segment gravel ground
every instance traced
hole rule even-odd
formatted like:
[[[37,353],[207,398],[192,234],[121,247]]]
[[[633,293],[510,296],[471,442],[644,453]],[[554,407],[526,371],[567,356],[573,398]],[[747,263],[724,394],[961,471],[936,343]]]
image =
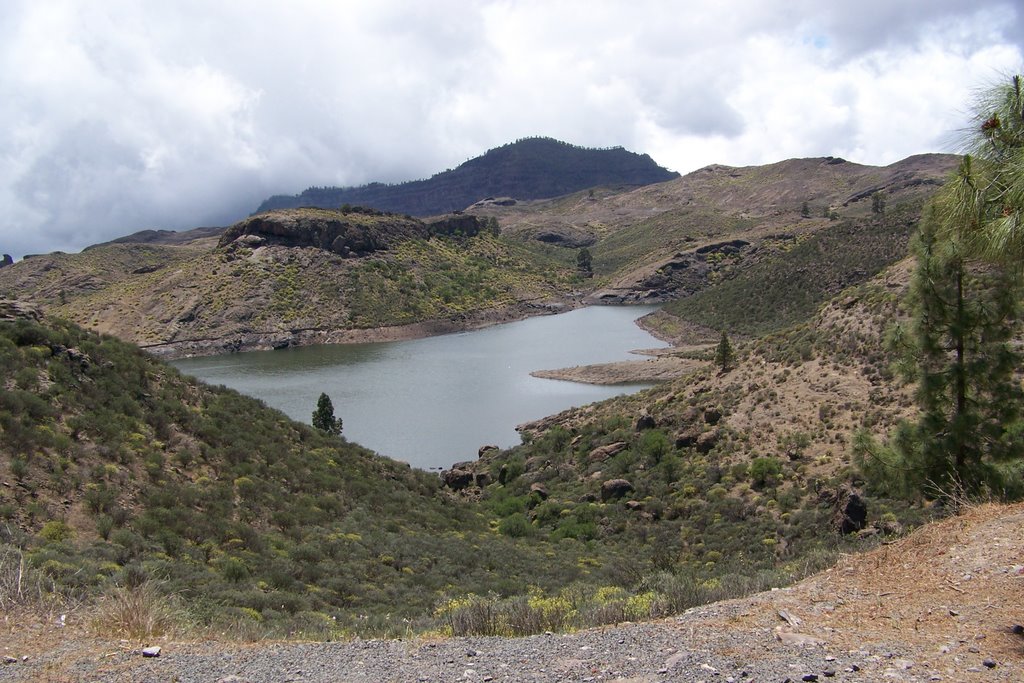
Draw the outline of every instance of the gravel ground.
[[[828,680],[843,681],[1024,681],[1020,662],[1000,662],[993,668],[985,667],[983,653],[934,651],[944,662],[922,661],[917,649],[876,643],[850,651],[826,643],[798,644],[781,642],[769,619],[756,619],[758,626],[746,623],[754,613],[766,617],[769,600],[756,596],[752,599],[733,601],[695,609],[675,619],[638,624],[627,624],[565,635],[545,635],[526,638],[461,638],[405,641],[363,640],[334,643],[217,644],[166,644],[158,658],[143,658],[139,649],[123,647],[106,652],[88,647],[79,655],[66,651],[0,667],[0,681],[78,681],[152,683],[243,683],[322,682],[569,681],[684,681],[727,682]],[[775,614],[775,623],[785,623]]]

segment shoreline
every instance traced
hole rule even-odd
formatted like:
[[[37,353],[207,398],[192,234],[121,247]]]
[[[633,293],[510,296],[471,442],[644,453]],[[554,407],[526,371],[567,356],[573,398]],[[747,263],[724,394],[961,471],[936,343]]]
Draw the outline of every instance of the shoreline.
[[[686,375],[707,365],[708,361],[667,355],[660,355],[641,360],[628,360],[547,370],[532,371],[529,375],[539,378],[607,386],[637,384],[653,384],[673,380]]]
[[[529,318],[572,311],[585,305],[580,299],[549,299],[543,302],[520,302],[508,306],[472,311],[450,318],[421,321],[409,324],[359,329],[346,328],[332,329],[302,329],[286,331],[252,331],[220,337],[186,339],[138,346],[148,353],[163,360],[168,360],[290,348],[327,344],[352,344],[406,341],[482,329],[496,325],[524,320]]]
[[[147,353],[164,361],[259,351],[276,350],[326,344],[358,344],[406,341],[471,331],[541,316],[558,314],[594,305],[610,305],[591,302],[579,297],[526,301],[500,307],[467,312],[451,318],[427,320],[408,324],[360,329],[304,329],[269,331],[248,331],[228,336],[178,340],[139,346]],[[538,378],[606,386],[637,384],[655,384],[679,378],[701,368],[707,361],[678,355],[682,352],[702,348],[701,340],[704,330],[688,329],[687,346],[679,346],[679,335],[669,334],[659,325],[646,320],[656,312],[636,318],[634,323],[653,337],[670,345],[664,348],[642,349],[630,352],[649,358],[533,371],[530,375]]]

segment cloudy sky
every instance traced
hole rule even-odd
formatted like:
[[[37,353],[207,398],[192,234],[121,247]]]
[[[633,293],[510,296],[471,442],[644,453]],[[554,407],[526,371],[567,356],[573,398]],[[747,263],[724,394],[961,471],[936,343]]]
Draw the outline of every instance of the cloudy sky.
[[[976,89],[1024,65],[1024,14],[1017,0],[622,0],[429,0],[291,0],[285,3],[256,0],[2,0],[0,15],[0,251],[14,255],[76,249],[145,228],[177,229],[227,224],[251,212],[267,194],[298,192],[311,185],[346,185],[423,178],[523,136],[546,135],[584,146],[625,146],[682,173],[713,163],[748,165],[804,156],[839,156],[862,163],[888,164],[915,153],[952,150]]]

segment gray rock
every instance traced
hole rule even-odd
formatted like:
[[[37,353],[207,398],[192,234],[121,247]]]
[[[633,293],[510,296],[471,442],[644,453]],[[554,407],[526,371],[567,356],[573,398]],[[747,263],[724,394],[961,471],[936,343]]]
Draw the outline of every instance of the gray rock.
[[[627,443],[619,441],[595,448],[588,454],[588,459],[590,463],[602,462],[615,455],[623,451],[627,448]]]
[[[25,302],[12,300],[0,300],[0,320],[11,321],[20,319],[25,320],[39,321],[43,316],[39,308],[31,304]]]
[[[145,647],[141,650],[142,657],[152,658],[159,657],[161,653],[161,646],[149,646]]]

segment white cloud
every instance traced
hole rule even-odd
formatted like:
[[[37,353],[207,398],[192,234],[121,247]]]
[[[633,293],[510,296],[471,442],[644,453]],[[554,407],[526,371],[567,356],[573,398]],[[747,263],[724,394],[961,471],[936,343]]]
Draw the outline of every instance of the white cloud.
[[[521,136],[543,134],[588,146],[623,145],[682,172],[710,163],[756,164],[797,156],[835,155],[866,163],[886,164],[913,153],[948,149],[974,88],[1024,64],[1024,19],[1009,0],[922,0],[823,4],[814,0],[680,3],[658,0],[613,3],[490,0],[407,3],[396,0],[268,2],[11,0],[0,6],[0,90],[7,94],[0,105],[0,251],[16,254],[75,248],[144,228],[180,228],[229,222],[250,211],[269,193],[295,192],[309,186],[421,178]]]

